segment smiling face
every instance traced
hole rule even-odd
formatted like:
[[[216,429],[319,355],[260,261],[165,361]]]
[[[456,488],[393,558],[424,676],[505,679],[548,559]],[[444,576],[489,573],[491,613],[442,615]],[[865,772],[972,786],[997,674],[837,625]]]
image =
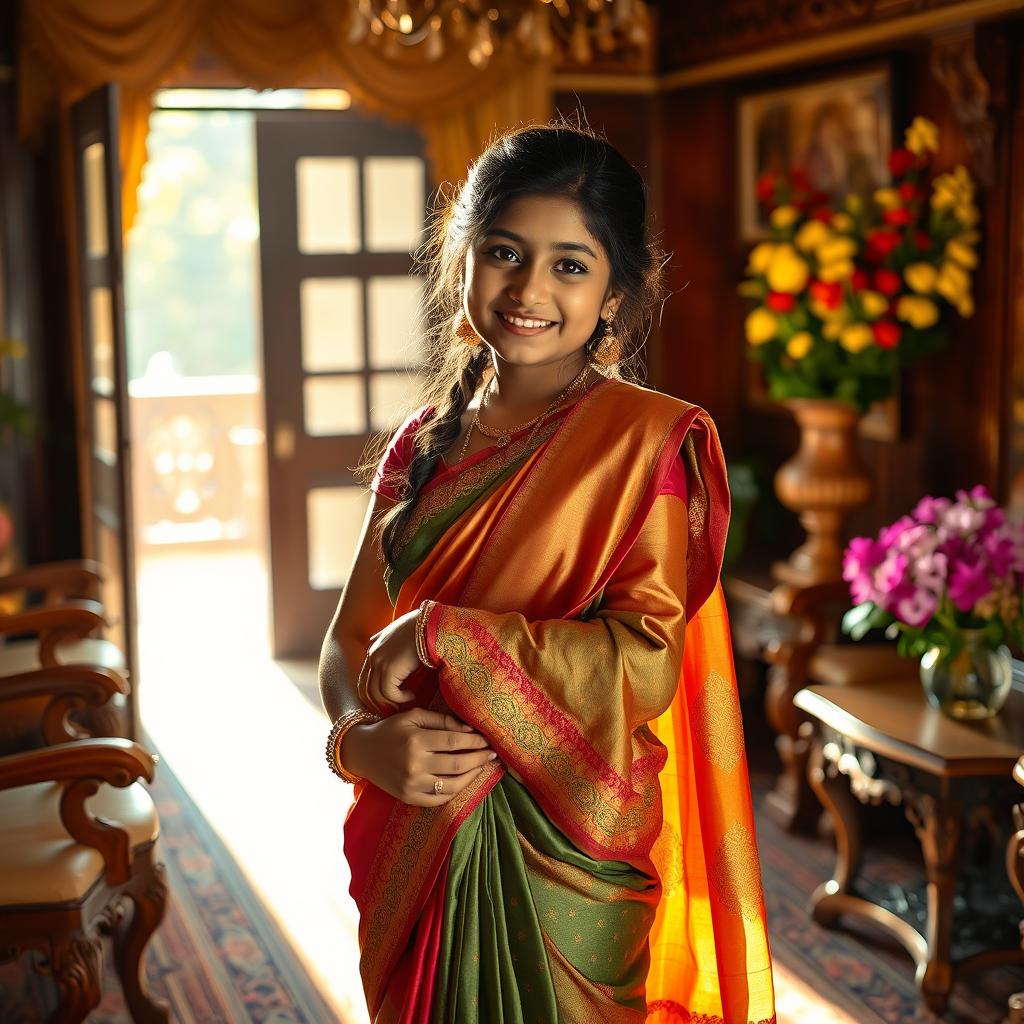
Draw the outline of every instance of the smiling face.
[[[563,196],[524,195],[508,201],[484,235],[467,251],[464,296],[465,313],[477,334],[492,347],[498,359],[521,365],[542,365],[558,361],[582,348],[595,330],[599,316],[606,316],[618,306],[619,296],[610,286],[611,268],[606,249],[588,232],[576,203]],[[524,325],[509,321],[511,315],[528,322]]]

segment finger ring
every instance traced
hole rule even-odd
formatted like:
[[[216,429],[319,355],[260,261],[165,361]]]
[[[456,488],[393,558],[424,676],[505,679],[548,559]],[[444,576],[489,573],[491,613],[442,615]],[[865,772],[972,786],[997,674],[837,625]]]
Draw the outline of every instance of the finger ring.
[[[435,794],[441,794],[443,787],[443,779],[437,778],[434,783],[434,790]]]

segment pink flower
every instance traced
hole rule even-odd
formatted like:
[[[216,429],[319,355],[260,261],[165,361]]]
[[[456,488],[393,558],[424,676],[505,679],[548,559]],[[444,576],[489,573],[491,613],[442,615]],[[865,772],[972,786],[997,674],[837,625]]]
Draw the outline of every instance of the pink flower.
[[[950,597],[957,608],[963,611],[969,611],[976,602],[991,592],[992,586],[988,576],[987,567],[982,561],[972,564],[966,561],[959,561],[953,566],[949,586]]]
[[[843,578],[851,583],[851,594],[857,604],[867,601],[878,601],[879,597],[874,584],[873,571],[883,560],[885,553],[884,547],[878,542],[868,537],[855,537],[850,541],[844,554],[842,572]]]
[[[919,586],[928,590],[937,596],[940,596],[946,583],[948,564],[947,556],[938,550],[920,556],[914,563],[914,577]]]
[[[925,589],[915,589],[911,595],[900,600],[896,603],[895,612],[898,618],[910,625],[916,627],[923,626],[933,616],[937,603],[935,595]]]
[[[917,521],[928,524],[936,524],[939,520],[941,515],[950,504],[949,498],[935,498],[927,496],[920,499],[912,514]]]

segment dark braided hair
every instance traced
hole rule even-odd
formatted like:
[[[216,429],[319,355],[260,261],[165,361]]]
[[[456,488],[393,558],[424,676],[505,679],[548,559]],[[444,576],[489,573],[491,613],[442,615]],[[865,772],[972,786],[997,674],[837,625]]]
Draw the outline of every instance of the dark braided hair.
[[[443,195],[434,206],[423,242],[412,255],[425,280],[424,299],[418,320],[427,348],[425,374],[414,409],[432,405],[435,411],[421,422],[414,435],[415,454],[401,479],[390,481],[404,497],[377,521],[376,534],[389,572],[395,561],[396,544],[413,511],[417,495],[433,473],[437,459],[450,451],[461,430],[461,417],[478,389],[494,375],[491,353],[485,342],[470,346],[456,333],[462,316],[464,275],[467,253],[497,219],[508,200],[524,195],[564,196],[576,202],[589,232],[604,245],[611,265],[610,285],[622,293],[615,321],[616,344],[596,358],[595,352],[605,333],[605,320],[599,317],[594,333],[585,345],[588,362],[606,376],[641,381],[640,349],[650,328],[654,308],[662,302],[662,278],[665,259],[648,234],[646,185],[640,174],[607,140],[589,127],[558,119],[546,124],[526,126],[501,133],[473,163],[464,182],[453,197]],[[393,432],[393,428],[376,438],[356,473],[368,485]]]

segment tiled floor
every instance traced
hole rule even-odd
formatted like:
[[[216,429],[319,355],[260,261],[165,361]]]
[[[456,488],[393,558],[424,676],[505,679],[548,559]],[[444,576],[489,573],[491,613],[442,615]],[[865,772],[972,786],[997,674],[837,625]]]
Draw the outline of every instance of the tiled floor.
[[[143,723],[186,788],[243,868],[344,1023],[367,1021],[358,972],[355,907],[348,895],[349,873],[342,853],[341,834],[349,790],[327,771],[322,759],[328,721],[319,705],[314,662],[273,662],[268,647],[267,578],[263,559],[254,551],[212,554],[178,549],[159,555],[141,552],[137,560],[140,625],[140,700]],[[813,1020],[817,1024],[857,1024],[853,1019],[824,1005],[817,994],[776,964],[775,975],[779,1023]]]

